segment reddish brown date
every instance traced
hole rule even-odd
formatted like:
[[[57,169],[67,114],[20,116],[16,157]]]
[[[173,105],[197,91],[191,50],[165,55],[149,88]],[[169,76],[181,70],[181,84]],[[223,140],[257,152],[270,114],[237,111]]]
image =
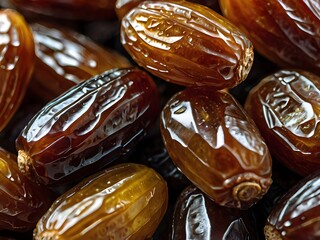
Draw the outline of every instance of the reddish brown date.
[[[7,10],[0,10],[0,132],[6,126],[17,110],[24,96],[30,81],[31,76],[34,68],[34,62],[35,58],[34,49],[34,41],[32,33],[24,19],[20,14],[12,10],[5,9]]]
[[[0,148],[0,225],[0,230],[25,231],[33,229],[40,218],[48,209],[51,203],[48,193],[43,187],[41,187],[27,179],[19,170],[16,161],[16,156]]]
[[[299,72],[291,70],[281,70],[264,78],[257,86],[250,91],[245,104],[245,108],[255,121],[267,143],[272,154],[285,165],[293,171],[301,175],[305,176],[320,168],[320,151],[319,140],[320,134],[319,130],[320,98],[320,77],[307,72]]]
[[[222,11],[226,17],[245,32],[252,42],[256,50],[266,57],[285,68],[290,67],[296,67],[312,71],[320,75],[320,30],[320,8],[319,1],[315,0],[296,1],[286,0],[219,0]]]
[[[320,195],[320,171],[317,171],[302,180],[296,185],[288,191],[272,211],[268,218],[264,231],[267,240],[312,240],[319,239],[319,229],[320,221],[319,217],[320,207],[319,203]]]
[[[152,1],[142,3],[131,11],[122,19],[121,36],[121,41],[126,50],[138,64],[157,76],[167,81],[186,86],[210,86],[216,89],[230,88],[236,86],[245,79],[252,65],[253,57],[253,49],[251,43],[243,33],[226,19],[212,10],[204,6],[186,1],[172,2]]]
[[[189,88],[173,96],[168,102],[161,113],[160,120],[162,135],[170,157],[177,166],[196,186],[207,194],[217,203],[224,206],[238,208],[248,208],[258,201],[267,191],[271,183],[271,168],[272,162],[268,149],[255,124],[243,109],[230,94],[223,92],[215,92],[209,88]]]
[[[49,103],[36,114],[17,138],[18,162],[21,171],[45,185],[56,185],[77,180],[96,171],[115,160],[126,156],[147,133],[159,112],[157,89],[155,84],[149,75],[138,69],[131,68],[127,69],[113,69],[86,81],[72,88],[65,93]]]
[[[158,226],[166,211],[168,202],[168,192],[166,183],[160,175],[150,168],[140,165],[131,163],[127,164],[117,165],[84,180],[57,199],[50,209],[39,221],[35,230],[34,236],[34,240],[72,239],[76,240],[85,239],[97,239],[95,240],[115,239],[119,240],[126,239],[150,239]]]
[[[93,42],[88,38],[71,30],[68,30],[58,26],[40,24],[36,23],[31,25],[35,40],[36,54],[36,66],[33,79],[31,86],[35,93],[46,100],[51,100],[64,92],[73,86],[81,82],[112,68],[123,68],[131,66],[128,60],[116,52],[109,49],[104,49]]]

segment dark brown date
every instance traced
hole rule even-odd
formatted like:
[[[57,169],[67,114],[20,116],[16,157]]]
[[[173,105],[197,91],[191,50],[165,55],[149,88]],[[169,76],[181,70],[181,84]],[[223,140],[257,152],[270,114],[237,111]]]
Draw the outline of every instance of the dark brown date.
[[[79,84],[49,103],[36,114],[17,138],[18,162],[21,171],[45,185],[55,185],[77,180],[96,171],[117,159],[125,157],[147,133],[159,112],[157,88],[155,84],[149,75],[138,69],[131,68],[127,69],[114,69],[107,71],[100,75]]]
[[[68,30],[58,26],[37,23],[31,25],[35,40],[36,58],[36,66],[31,86],[35,94],[46,100],[51,100],[77,84],[109,69],[130,67],[129,61],[118,53],[112,50],[102,48],[85,36],[71,30]]]
[[[231,88],[237,85],[245,79],[252,65],[253,59],[253,51],[252,44],[240,30],[226,19],[212,10],[202,5],[183,1],[172,2],[156,1],[148,1],[142,3],[131,11],[122,19],[121,36],[121,41],[126,50],[139,65],[159,77],[170,82],[186,86],[210,86],[218,89]]]
[[[1,148],[0,149],[0,225],[0,230],[25,231],[33,229],[40,218],[48,209],[51,203],[48,193],[45,189],[32,182],[23,175],[19,170],[16,161],[17,156],[8,152]]]
[[[320,217],[319,219],[320,206],[319,202],[320,196],[320,171],[317,171],[302,180],[285,194],[280,201],[272,211],[268,218],[264,231],[267,240],[302,240],[300,239],[311,240],[319,239],[319,233]]]
[[[57,199],[50,209],[39,221],[35,230],[34,237],[35,240],[70,239],[76,240],[87,239],[104,240],[115,239],[119,240],[130,239],[134,240],[150,239],[158,226],[166,211],[168,202],[168,192],[166,183],[160,175],[150,168],[142,165],[129,163],[115,166],[99,173],[84,180]]]
[[[292,70],[281,70],[266,77],[254,88],[250,91],[245,104],[245,108],[255,121],[270,150],[271,154],[293,171],[301,175],[305,176],[320,168],[320,149],[319,142],[320,134],[318,117],[320,113],[320,77],[307,72],[299,72]]]

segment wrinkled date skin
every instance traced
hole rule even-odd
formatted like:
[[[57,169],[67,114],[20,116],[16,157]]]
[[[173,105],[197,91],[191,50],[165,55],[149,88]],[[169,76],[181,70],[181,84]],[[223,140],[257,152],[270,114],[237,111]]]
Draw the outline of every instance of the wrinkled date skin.
[[[30,29],[22,16],[13,10],[5,9],[7,10],[0,10],[0,132],[6,126],[17,110],[24,96],[30,81],[34,66],[35,55],[34,50],[34,41],[32,33]]]
[[[81,82],[110,69],[130,67],[129,61],[118,53],[108,49],[104,49],[93,42],[88,38],[76,32],[57,26],[34,23],[31,25],[35,40],[36,60],[36,66],[33,79],[31,86],[35,93],[46,100],[51,100],[64,92],[73,86]]]
[[[161,176],[152,169],[142,165],[129,163],[117,165],[101,172],[84,180],[57,199],[46,214],[40,219],[35,230],[34,236],[35,240],[76,239],[98,239],[96,240],[115,239],[119,240],[124,239],[150,239],[158,226],[166,211],[168,202],[168,191],[166,183]]]
[[[255,121],[270,150],[271,154],[293,171],[303,176],[305,176],[320,168],[320,149],[319,142],[320,134],[319,130],[320,98],[320,77],[307,72],[299,72],[292,70],[280,70],[266,77],[256,86],[250,91],[245,104],[245,108]]]
[[[272,211],[268,218],[264,231],[267,240],[298,240],[302,239],[309,240],[319,239],[319,229],[320,221],[319,217],[320,207],[319,203],[320,195],[320,171],[317,171],[302,180],[285,194],[277,205]]]
[[[230,94],[202,87],[204,88],[189,88],[173,96],[164,107],[160,117],[161,131],[168,152],[175,165],[199,188],[213,199],[218,204],[229,207],[245,209],[257,202],[267,191],[271,183],[271,171],[272,161],[268,149],[255,124],[243,109]]]
[[[223,207],[215,203],[210,199],[207,196],[194,186],[188,186],[181,194],[176,203],[174,212],[173,221],[171,228],[170,239],[175,240],[183,240],[187,239],[200,240],[208,240],[206,239],[215,240],[228,239],[247,240],[257,240],[258,238],[256,233],[255,222],[251,219],[254,219],[251,212]]]
[[[204,6],[186,1],[173,2],[151,1],[140,4],[130,12],[122,19],[121,36],[122,45],[137,63],[153,74],[167,81],[186,86],[210,86],[216,89],[230,88],[236,86],[246,78],[248,73],[251,68],[253,60],[253,51],[252,44],[243,33],[226,19],[212,10]]]
[[[319,1],[315,0],[296,1],[284,0],[219,0],[222,11],[224,15],[245,32],[252,42],[256,50],[266,57],[285,68],[290,67],[296,67],[312,71],[320,75],[320,30],[320,8]]]
[[[126,157],[127,153],[134,148],[139,141],[145,136],[159,112],[157,88],[151,77],[143,71],[133,68],[127,69],[113,69],[77,85],[47,104],[44,108],[39,111],[23,130],[17,139],[16,144],[18,152],[18,162],[21,171],[45,185],[59,185],[70,180],[78,180],[94,172],[117,159]]]
[[[0,230],[23,231],[32,230],[40,218],[49,208],[52,203],[46,190],[38,185],[32,182],[19,171],[16,161],[17,156],[8,152],[1,148],[0,149],[0,180],[1,184],[0,199]]]

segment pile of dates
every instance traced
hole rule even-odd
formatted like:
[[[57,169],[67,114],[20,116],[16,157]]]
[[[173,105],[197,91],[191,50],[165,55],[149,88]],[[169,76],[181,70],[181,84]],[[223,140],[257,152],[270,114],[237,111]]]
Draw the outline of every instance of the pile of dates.
[[[0,5],[0,239],[71,240],[171,239],[176,240],[255,240],[320,239],[320,95],[320,4],[318,0],[189,0],[152,1],[134,0],[1,0]]]

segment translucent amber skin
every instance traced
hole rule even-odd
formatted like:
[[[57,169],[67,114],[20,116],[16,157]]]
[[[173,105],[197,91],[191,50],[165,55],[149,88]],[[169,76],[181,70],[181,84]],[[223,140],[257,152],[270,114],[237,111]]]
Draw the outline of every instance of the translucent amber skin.
[[[224,15],[245,32],[252,42],[256,50],[266,57],[285,68],[291,67],[295,67],[312,71],[320,75],[320,30],[320,8],[319,1],[315,0],[296,1],[284,0],[219,0],[222,11]]]
[[[129,163],[115,166],[88,178],[83,181],[57,199],[46,214],[40,219],[35,230],[34,235],[34,240],[74,239],[72,240],[91,239],[101,240],[110,239],[115,239],[119,240],[126,239],[150,239],[158,226],[166,211],[168,202],[168,192],[166,183],[160,175],[150,168],[142,165]]]
[[[319,217],[320,207],[319,203],[320,193],[320,171],[317,171],[302,180],[292,188],[283,196],[278,204],[272,211],[268,218],[266,225],[264,229],[266,240],[302,240],[300,239],[311,240],[319,239],[319,227],[320,221]]]
[[[48,193],[45,189],[27,179],[19,170],[16,161],[17,156],[8,152],[1,148],[0,149],[0,183],[1,187],[0,196],[0,230],[21,231],[25,231],[33,229],[40,218],[50,207],[51,203]]]
[[[204,240],[208,239],[213,240],[229,239],[242,240],[258,240],[255,225],[251,211],[245,211],[223,207],[217,204],[209,198],[197,188],[194,186],[190,186],[181,193],[177,201],[175,206],[171,230],[169,239],[176,240],[184,240],[188,239],[199,240]]]
[[[79,84],[49,103],[40,110],[26,126],[17,139],[16,144],[18,152],[18,161],[20,170],[45,185],[59,185],[71,181],[78,181],[85,176],[93,173],[115,160],[125,157],[147,133],[159,113],[158,98],[156,86],[151,77],[139,69],[130,68],[128,69],[114,69],[107,71],[100,75]]]
[[[139,65],[159,77],[170,82],[186,86],[210,86],[216,89],[230,88],[236,86],[245,79],[252,65],[253,57],[253,51],[252,44],[240,30],[223,17],[205,6],[185,1],[174,2],[152,1],[142,3],[130,12],[122,19],[121,34],[121,41],[126,50]]]
[[[45,24],[35,23],[31,25],[35,40],[36,56],[36,66],[33,79],[31,86],[35,93],[46,100],[51,100],[64,92],[73,86],[81,82],[112,68],[123,68],[131,66],[129,61],[118,53],[112,50],[102,48],[85,36],[62,27]]]
[[[162,110],[160,120],[162,135],[169,154],[172,160],[183,173],[200,189],[211,197],[217,203],[224,206],[245,209],[257,202],[267,191],[271,183],[271,169],[272,161],[268,149],[255,124],[243,109],[230,94],[202,87],[204,88],[189,88],[173,96]]]
[[[7,10],[0,10],[0,132],[6,126],[20,105],[29,84],[34,67],[35,54],[34,53],[34,41],[32,33],[30,29],[22,16],[13,10],[5,9]]]
[[[245,104],[245,108],[255,121],[270,150],[271,154],[293,171],[303,176],[305,176],[320,168],[320,149],[319,142],[320,134],[319,130],[320,98],[320,77],[307,72],[299,72],[292,70],[281,70],[266,77],[256,86],[250,91]]]

